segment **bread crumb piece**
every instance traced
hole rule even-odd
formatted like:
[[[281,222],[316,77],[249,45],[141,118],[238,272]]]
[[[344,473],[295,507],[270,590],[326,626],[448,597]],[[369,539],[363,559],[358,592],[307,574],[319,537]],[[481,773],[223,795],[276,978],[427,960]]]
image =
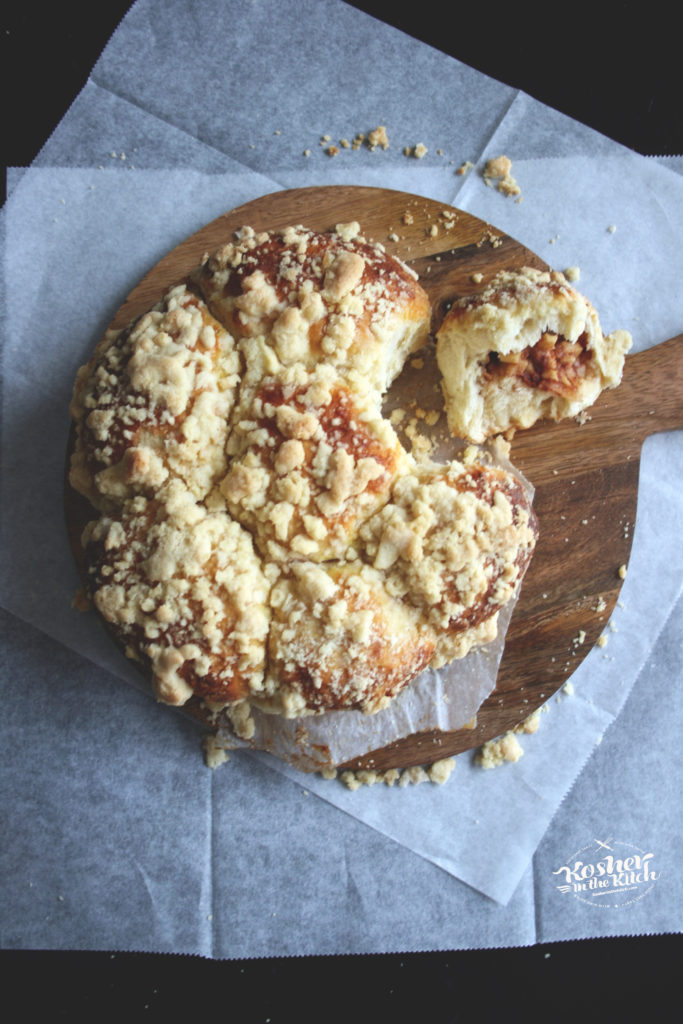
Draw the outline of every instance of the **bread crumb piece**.
[[[456,173],[461,176],[462,176],[469,172],[473,168],[474,164],[469,161],[464,161],[457,170]]]
[[[483,769],[491,769],[499,766],[505,762],[516,762],[522,757],[524,752],[513,731],[509,731],[499,738],[485,742],[475,756],[475,763],[479,764]]]
[[[443,785],[450,777],[455,767],[455,758],[449,757],[437,761],[428,767],[427,771],[430,781],[438,785]]]
[[[404,788],[409,785],[417,785],[429,780],[429,776],[422,766],[413,766],[404,770],[401,774],[398,783],[399,787]]]
[[[564,684],[563,688],[563,692],[569,696],[573,696],[575,692],[573,684],[569,681]]]
[[[471,274],[470,279],[473,283],[478,284],[482,281],[484,277],[483,273],[479,272],[474,272],[476,273]]]
[[[218,745],[216,737],[212,732],[204,739],[204,754],[206,766],[212,769],[216,768],[220,765],[229,761],[229,755],[226,749]]]
[[[537,709],[522,722],[512,730],[516,733],[533,734],[539,729],[540,722],[541,708]]]
[[[428,150],[426,146],[422,143],[417,143],[414,147],[412,151],[412,155],[417,159],[421,159],[427,154]]]
[[[368,133],[368,144],[370,149],[373,150],[378,146],[385,150],[389,148],[389,141],[386,132],[386,126],[381,125]]]
[[[597,646],[604,649],[608,642],[608,638],[606,634],[602,634],[597,641]]]
[[[490,186],[496,181],[498,191],[507,196],[521,196],[521,189],[511,174],[512,162],[505,154],[498,157],[490,159],[486,163],[483,174],[486,184]]]
[[[618,575],[620,579],[625,580],[627,573],[627,568],[625,564],[622,564],[618,570]]]
[[[397,783],[400,788],[423,783],[429,781],[437,785],[443,785],[449,778],[455,767],[455,758],[449,757],[438,760],[427,766],[412,766],[401,771],[395,768],[379,771],[370,769],[348,770],[341,773],[340,780],[350,791],[355,791],[363,786],[369,786],[381,783],[390,787]]]
[[[611,224],[613,225],[609,225],[607,229],[608,233],[614,233],[616,230],[616,225]]]
[[[338,147],[334,145],[330,145],[326,150],[326,152],[329,156],[333,157],[339,154],[340,151]]]
[[[332,766],[325,766],[320,770],[320,774],[324,779],[331,780],[336,778],[338,773],[336,767]]]
[[[573,282],[577,282],[580,278],[580,268],[577,266],[571,266],[565,269],[564,274],[568,281]]]

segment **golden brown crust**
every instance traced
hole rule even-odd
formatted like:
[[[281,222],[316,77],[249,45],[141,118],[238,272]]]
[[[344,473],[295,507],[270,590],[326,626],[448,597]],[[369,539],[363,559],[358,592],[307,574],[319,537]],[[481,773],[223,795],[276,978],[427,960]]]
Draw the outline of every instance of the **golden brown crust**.
[[[509,472],[474,463],[418,464],[403,448],[381,409],[382,393],[429,331],[429,302],[411,270],[362,239],[353,223],[323,235],[298,227],[257,235],[248,228],[202,263],[189,281],[170,290],[159,305],[121,332],[107,335],[77,379],[72,406],[77,438],[69,480],[100,512],[82,535],[89,594],[126,651],[150,671],[159,700],[182,705],[192,696],[241,716],[250,704],[290,717],[348,708],[375,713],[427,666],[442,665],[495,636],[497,612],[513,596],[536,540],[529,499]]]

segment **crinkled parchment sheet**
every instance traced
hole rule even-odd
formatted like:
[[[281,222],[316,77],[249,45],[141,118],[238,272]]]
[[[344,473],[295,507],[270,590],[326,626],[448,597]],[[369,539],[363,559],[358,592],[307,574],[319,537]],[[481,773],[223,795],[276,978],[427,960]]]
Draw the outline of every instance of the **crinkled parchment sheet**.
[[[291,720],[252,708],[253,734],[249,739],[240,737],[226,712],[220,712],[215,719],[217,747],[228,749],[247,747],[268,751],[302,771],[310,772],[339,765],[411,735],[430,730],[451,731],[464,728],[475,719],[477,710],[494,689],[508,627],[519,592],[518,585],[517,596],[499,612],[497,636],[494,641],[471,651],[467,656],[437,670],[426,669],[395,698],[386,709],[374,714],[365,714],[359,711],[335,711]],[[424,349],[409,358],[403,371],[387,393],[383,414],[391,417],[405,446],[419,458],[425,456],[440,462],[456,458],[463,452],[464,442],[448,434],[434,343],[430,340]],[[520,480],[530,498],[534,495],[531,485],[507,460],[502,445],[481,450],[481,457],[509,470]]]

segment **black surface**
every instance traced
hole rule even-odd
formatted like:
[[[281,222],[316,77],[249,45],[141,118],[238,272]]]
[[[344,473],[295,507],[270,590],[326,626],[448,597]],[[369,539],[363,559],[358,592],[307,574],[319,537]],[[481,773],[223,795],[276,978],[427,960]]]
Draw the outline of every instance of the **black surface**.
[[[19,1000],[22,1012],[10,1019],[32,1019],[32,1013],[49,1011],[49,1020],[90,1020],[126,1012],[134,1020],[206,1015],[238,1021],[399,1020],[434,1022],[558,1019],[638,1021],[655,1014],[662,1021],[678,1020],[682,1008],[678,982],[683,951],[680,936],[654,936],[553,944],[522,949],[462,951],[452,953],[217,962],[191,957],[99,953],[10,951],[0,953],[5,1007]],[[671,24],[675,8],[656,3],[497,8],[474,2],[462,6],[424,0],[410,6],[381,2],[354,4],[495,78],[517,87],[644,155],[683,153],[683,126],[678,28]],[[4,89],[3,167],[29,165],[85,82],[92,66],[130,4],[106,0],[6,4],[2,14]]]

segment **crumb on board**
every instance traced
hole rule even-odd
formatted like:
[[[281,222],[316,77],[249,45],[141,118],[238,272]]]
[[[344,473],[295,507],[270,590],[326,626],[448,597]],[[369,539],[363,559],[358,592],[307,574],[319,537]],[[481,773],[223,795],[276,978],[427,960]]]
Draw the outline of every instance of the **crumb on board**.
[[[463,176],[469,172],[475,165],[470,161],[464,161],[458,168],[456,172],[459,176]]]
[[[627,568],[625,564],[623,564],[617,569],[617,574],[621,580],[625,580],[627,573]]]
[[[580,268],[577,266],[571,266],[565,269],[564,274],[567,280],[573,283],[580,279]]]

